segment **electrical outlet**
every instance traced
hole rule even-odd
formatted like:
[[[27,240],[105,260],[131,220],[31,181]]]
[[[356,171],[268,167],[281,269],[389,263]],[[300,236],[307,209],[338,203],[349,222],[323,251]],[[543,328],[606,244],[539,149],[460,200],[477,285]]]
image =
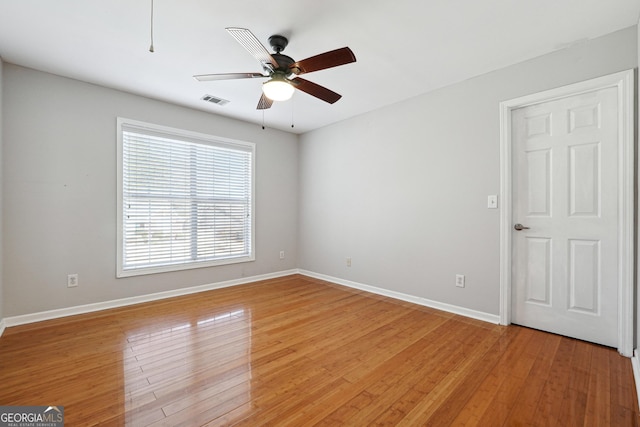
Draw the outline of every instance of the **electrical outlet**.
[[[78,285],[78,275],[77,273],[75,274],[69,274],[67,277],[67,287],[71,288],[72,287],[77,287]]]
[[[284,259],[285,257],[285,251],[280,251],[279,257],[280,259]]]
[[[456,282],[455,282],[457,287],[461,287],[464,288],[465,286],[465,276],[461,274],[456,274]]]
[[[351,257],[347,257],[346,259],[346,263],[347,267],[351,267],[352,261]]]

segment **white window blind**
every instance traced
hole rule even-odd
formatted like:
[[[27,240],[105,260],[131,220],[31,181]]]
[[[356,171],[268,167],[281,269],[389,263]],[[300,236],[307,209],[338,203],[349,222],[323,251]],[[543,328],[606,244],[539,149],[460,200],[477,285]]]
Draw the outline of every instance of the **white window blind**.
[[[119,237],[120,245],[118,273],[122,276],[247,261],[253,259],[253,144],[221,141],[209,136],[144,124],[131,123],[119,119],[121,186]]]

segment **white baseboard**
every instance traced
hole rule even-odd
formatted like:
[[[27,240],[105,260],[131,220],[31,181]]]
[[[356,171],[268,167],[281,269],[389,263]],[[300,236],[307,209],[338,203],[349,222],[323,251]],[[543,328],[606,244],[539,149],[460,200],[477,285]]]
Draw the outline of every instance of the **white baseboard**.
[[[640,360],[638,354],[638,349],[635,349],[632,356],[631,360],[636,389],[638,402],[640,406]]]
[[[463,316],[495,324],[499,324],[500,319],[499,315],[495,315],[477,311],[449,304],[431,300],[424,298],[372,286],[313,272],[304,270],[298,270],[299,274],[353,288],[392,298],[424,306]]]
[[[214,283],[139,296],[77,306],[23,315],[8,317],[3,320],[0,324],[0,333],[5,327],[10,327],[69,316],[94,312],[109,309],[122,307],[147,302],[212,290],[291,275],[299,273],[296,269],[277,272]]]
[[[277,272],[191,287],[156,293],[96,303],[15,316],[7,317],[0,321],[0,337],[6,327],[10,327],[69,316],[88,313],[174,297],[239,285],[296,274],[300,274],[345,286],[404,301],[495,324],[499,324],[499,316],[427,299],[338,278],[301,269],[294,269]]]

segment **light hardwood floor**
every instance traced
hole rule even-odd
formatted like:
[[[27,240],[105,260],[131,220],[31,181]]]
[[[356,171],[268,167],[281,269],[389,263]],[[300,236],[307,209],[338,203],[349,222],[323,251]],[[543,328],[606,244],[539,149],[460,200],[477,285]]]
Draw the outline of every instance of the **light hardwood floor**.
[[[64,405],[66,425],[149,426],[276,425],[280,426],[339,425],[572,426],[638,426],[638,409],[630,361],[612,349],[517,326],[497,326],[296,275],[113,310],[9,328],[0,339],[0,405]]]

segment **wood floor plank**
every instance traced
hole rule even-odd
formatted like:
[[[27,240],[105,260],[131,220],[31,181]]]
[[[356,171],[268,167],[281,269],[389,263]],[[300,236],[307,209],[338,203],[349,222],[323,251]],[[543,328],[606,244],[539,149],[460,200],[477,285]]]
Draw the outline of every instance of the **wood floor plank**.
[[[486,357],[486,352],[494,344],[497,337],[488,331],[479,331],[473,328],[455,324],[455,333],[446,333],[447,342],[442,345],[436,347],[436,353],[427,356],[424,352],[419,353],[419,357],[412,357],[410,364],[420,367],[396,383],[378,399],[380,403],[374,413],[378,423],[385,425],[398,425],[426,400],[436,401],[438,390],[446,388],[449,373],[464,369],[464,365],[478,359]],[[444,424],[453,413],[440,413],[436,410],[430,415]],[[462,394],[456,396],[452,394],[453,398],[448,400],[450,405],[458,406],[456,401],[460,398],[466,402],[466,397]],[[421,422],[428,423],[430,418],[424,415]],[[403,387],[404,383],[412,386],[408,389]]]
[[[539,335],[540,341],[534,341],[534,345],[540,346],[536,350],[535,361],[526,378],[526,385],[522,386],[518,392],[513,392],[512,408],[505,420],[505,425],[525,425],[529,420],[533,419],[540,396],[542,393],[548,377],[561,340],[560,336],[549,334]]]
[[[404,350],[370,370],[367,374],[359,378],[352,390],[354,394],[351,399],[346,395],[342,397],[346,403],[329,414],[323,422],[326,425],[342,425],[346,424],[357,425],[366,424],[368,420],[375,419],[379,420],[382,413],[411,388],[416,387],[437,367],[450,357],[447,353],[447,346],[458,337],[464,336],[466,332],[463,328],[457,328],[446,324],[434,329],[425,330],[425,335],[419,340],[407,346]],[[373,397],[376,403],[354,413],[353,408],[359,407],[361,399]],[[428,340],[431,346],[424,346]]]
[[[67,425],[144,426],[247,426],[426,425],[481,426],[558,425],[639,426],[638,407],[630,361],[608,348],[517,326],[499,326],[299,275],[286,277],[7,329],[0,339],[0,405],[64,405]]]
[[[587,426],[594,426],[611,425],[611,399],[610,368],[609,364],[610,362],[608,349],[599,346],[594,348],[590,373],[589,389],[587,401],[587,407],[584,424]]]
[[[611,378],[610,382],[611,386],[611,421],[612,425],[638,425],[639,420],[633,416],[638,407],[638,401],[633,399],[634,394],[630,387],[634,386],[624,379],[633,375],[632,369],[627,363],[620,363],[621,361],[626,362],[621,355],[609,352]]]
[[[465,374],[465,381],[480,381],[480,385],[471,383],[470,387],[476,387],[476,391],[469,397],[457,414],[453,422],[454,425],[479,425],[479,421],[493,400],[504,378],[499,369],[510,360],[516,357],[514,350],[517,350],[526,343],[529,338],[521,328],[505,328],[503,332],[486,352],[482,360],[480,368],[479,377],[471,377]],[[419,419],[419,413],[414,413],[409,419],[401,421],[409,425],[411,420]],[[418,402],[416,409],[424,408],[428,405],[433,405],[433,402]],[[489,370],[488,374],[482,371],[483,367]],[[429,413],[425,413],[424,417],[431,417]],[[438,410],[434,408],[432,414]],[[463,387],[464,382],[458,386]]]
[[[576,342],[576,348],[571,359],[568,386],[565,392],[558,417],[561,419],[568,419],[567,425],[576,426],[580,426],[584,425],[585,414],[587,403],[588,390],[593,350],[597,346],[586,343]],[[562,337],[562,341],[568,338]]]

